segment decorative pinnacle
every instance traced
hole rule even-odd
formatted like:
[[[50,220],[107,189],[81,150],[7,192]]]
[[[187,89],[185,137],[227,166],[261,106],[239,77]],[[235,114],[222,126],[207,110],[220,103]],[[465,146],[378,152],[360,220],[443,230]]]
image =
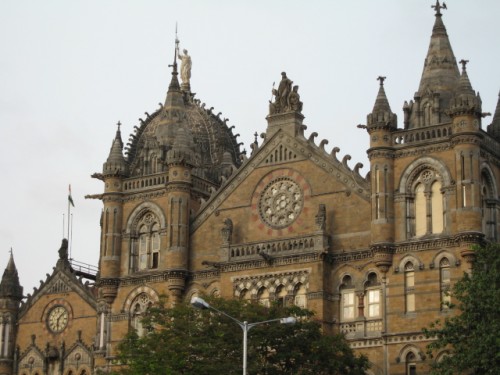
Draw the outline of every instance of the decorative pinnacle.
[[[384,82],[386,78],[385,76],[381,76],[377,77],[377,80],[381,81],[380,82],[380,86],[383,86]]]
[[[440,10],[443,9],[448,9],[444,1],[442,6],[439,1],[440,0],[436,0],[436,4],[435,5],[431,5],[431,8],[434,8],[436,12],[435,16],[441,16],[442,14]]]
[[[174,60],[173,64],[170,64],[167,66],[172,67],[173,67],[173,74],[177,74],[177,53],[179,49],[179,41],[177,33],[177,23],[176,21],[175,36],[175,43],[174,56]]]
[[[466,66],[469,61],[470,60],[465,60],[463,59],[458,62],[462,65],[462,72],[465,72],[466,70]]]
[[[255,132],[254,135],[255,138],[254,143],[257,143],[257,140],[258,134],[259,133]]]
[[[120,121],[117,122],[118,131],[120,131],[120,129],[121,125],[122,125]]]

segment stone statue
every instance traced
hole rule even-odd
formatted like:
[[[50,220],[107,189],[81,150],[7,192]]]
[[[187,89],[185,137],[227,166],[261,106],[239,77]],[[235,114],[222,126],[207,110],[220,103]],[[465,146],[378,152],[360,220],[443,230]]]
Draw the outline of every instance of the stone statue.
[[[282,72],[282,78],[277,89],[272,88],[272,94],[275,98],[274,102],[270,101],[269,110],[270,114],[284,113],[292,111],[300,113],[302,109],[302,103],[300,100],[300,96],[298,93],[298,86],[294,86],[292,91],[292,86],[293,82],[287,76],[285,72]]]
[[[224,223],[223,227],[221,230],[221,235],[223,243],[223,244],[227,245],[231,243],[233,230],[233,223],[231,219],[230,218],[226,218],[223,223]]]
[[[63,239],[62,242],[60,249],[58,251],[60,260],[61,259],[68,259],[68,241],[67,239]]]
[[[276,99],[279,103],[280,108],[283,110],[288,107],[288,97],[291,91],[292,85],[293,82],[289,79],[287,77],[286,72],[281,72],[282,78],[279,84],[278,89],[277,91],[278,95]]]
[[[298,90],[299,86],[295,85],[294,87],[293,85],[293,90],[289,95],[288,101],[289,103],[290,110],[300,113],[301,113],[303,105],[303,104],[300,100],[300,95],[298,94]]]
[[[191,72],[192,62],[191,58],[188,54],[188,51],[185,49],[183,49],[183,54],[180,54],[179,49],[178,52],[178,58],[181,62],[181,66],[180,71],[181,79],[183,84],[189,84],[190,82]]]

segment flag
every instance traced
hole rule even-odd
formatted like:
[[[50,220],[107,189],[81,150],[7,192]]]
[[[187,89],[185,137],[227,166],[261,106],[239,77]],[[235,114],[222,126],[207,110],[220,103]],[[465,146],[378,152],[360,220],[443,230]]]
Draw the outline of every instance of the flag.
[[[68,201],[68,204],[71,204],[74,208],[74,202],[72,198],[71,191],[71,185],[69,185]]]

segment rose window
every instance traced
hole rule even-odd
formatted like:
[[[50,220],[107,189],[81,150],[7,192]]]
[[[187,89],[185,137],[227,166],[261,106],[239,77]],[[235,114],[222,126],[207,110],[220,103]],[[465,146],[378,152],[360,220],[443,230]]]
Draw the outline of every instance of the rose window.
[[[261,218],[265,223],[274,228],[282,228],[291,224],[299,215],[303,206],[303,195],[301,190],[297,183],[287,178],[281,178],[270,183],[263,191],[259,204],[259,210]]]

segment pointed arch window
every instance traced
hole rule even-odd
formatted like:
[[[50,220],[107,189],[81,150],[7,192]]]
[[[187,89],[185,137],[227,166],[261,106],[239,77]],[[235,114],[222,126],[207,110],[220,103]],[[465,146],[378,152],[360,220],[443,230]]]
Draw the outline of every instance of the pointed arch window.
[[[307,304],[306,291],[306,289],[303,284],[299,283],[295,286],[294,291],[294,305],[295,305],[302,308],[306,308]]]
[[[257,294],[259,303],[264,306],[269,307],[270,305],[269,295],[269,291],[265,287],[261,287],[263,288],[260,288]]]
[[[409,188],[410,193],[407,197],[406,219],[407,221],[407,237],[418,237],[430,234],[436,234],[441,233],[445,230],[446,224],[446,208],[444,196],[442,179],[440,175],[433,170],[429,169],[425,169],[413,179],[413,183]]]
[[[380,283],[378,280],[376,273],[373,272],[368,275],[368,279],[365,284],[366,294],[365,292],[366,306],[366,314],[367,318],[379,318],[381,315],[381,294]]]
[[[498,237],[497,232],[498,201],[495,199],[496,195],[495,189],[493,184],[491,176],[487,170],[483,170],[481,174],[481,194],[482,230],[488,240],[497,241]]]
[[[340,310],[341,321],[346,321],[353,320],[356,316],[356,307],[355,305],[356,301],[354,285],[353,285],[351,277],[347,275],[342,279],[342,283],[340,288],[341,302],[341,312]]]
[[[406,357],[406,375],[417,375],[416,366],[416,356],[413,352],[409,352]]]
[[[148,270],[149,269],[155,269],[159,267],[161,242],[160,237],[160,228],[156,216],[151,213],[146,213],[137,224],[137,237],[131,240],[130,261],[130,269],[132,272]]]
[[[136,330],[139,337],[141,337],[144,335],[145,331],[142,321],[144,314],[147,310],[149,308],[153,305],[153,301],[150,298],[147,293],[141,293],[135,298],[131,304],[130,312],[131,320],[131,327]]]
[[[279,285],[276,289],[276,293],[275,294],[276,298],[276,302],[278,305],[279,306],[283,307],[287,305],[287,294],[288,294],[285,287],[283,285]]]

